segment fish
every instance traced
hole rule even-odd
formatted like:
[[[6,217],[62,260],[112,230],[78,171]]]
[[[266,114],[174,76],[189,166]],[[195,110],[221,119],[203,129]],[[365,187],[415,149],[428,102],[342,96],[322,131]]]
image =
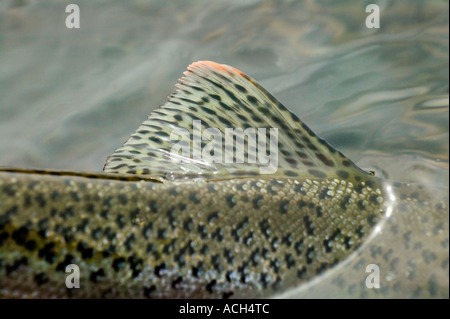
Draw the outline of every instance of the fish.
[[[80,172],[0,167],[0,297],[6,298],[285,298],[301,296],[375,298],[448,298],[449,292],[449,224],[448,189],[381,179],[360,168],[342,153],[318,136],[299,118],[249,76],[230,66],[210,61],[199,61],[190,65],[165,104],[154,110],[121,147],[108,157],[102,172]],[[255,149],[249,147],[242,151],[239,146],[255,143],[255,136],[247,134],[230,149],[203,135],[209,129],[226,136],[227,128],[267,129],[254,146],[277,146],[276,170],[268,173],[261,170],[268,163],[247,160],[258,158]],[[193,157],[196,148],[215,152],[217,162]],[[200,121],[202,138],[195,140],[194,121]],[[276,143],[264,138],[274,127],[277,131]],[[174,135],[178,136],[178,152],[174,152]],[[226,151],[230,151],[232,161],[223,161]]]

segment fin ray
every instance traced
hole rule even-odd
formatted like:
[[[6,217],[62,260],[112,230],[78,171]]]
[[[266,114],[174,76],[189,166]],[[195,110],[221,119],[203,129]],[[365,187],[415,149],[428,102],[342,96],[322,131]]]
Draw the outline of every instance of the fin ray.
[[[200,140],[201,145],[193,142],[194,120],[201,121],[201,130],[202,136],[206,129],[217,129],[222,135],[222,142],[227,128],[255,129],[260,128],[278,128],[278,169],[272,175],[281,176],[300,176],[308,178],[326,178],[337,177],[344,178],[357,174],[365,173],[342,154],[312,132],[304,123],[254,80],[235,68],[209,61],[199,61],[190,65],[166,103],[151,113],[146,121],[133,133],[125,144],[108,157],[104,168],[104,172],[144,175],[166,179],[179,179],[196,177],[218,179],[228,176],[238,176],[242,177],[260,175],[261,169],[267,164],[257,163],[239,163],[207,162],[192,158],[192,152],[196,146],[203,149],[211,140]],[[170,139],[174,130],[188,132],[190,137],[189,141],[190,157],[183,153],[176,157],[171,150],[176,142]],[[247,150],[243,158],[256,157],[255,150]],[[250,135],[244,135],[245,146],[255,139]],[[221,149],[222,156],[227,151],[223,145],[217,149]],[[255,145],[259,146],[259,135]],[[266,137],[266,148],[270,146]]]

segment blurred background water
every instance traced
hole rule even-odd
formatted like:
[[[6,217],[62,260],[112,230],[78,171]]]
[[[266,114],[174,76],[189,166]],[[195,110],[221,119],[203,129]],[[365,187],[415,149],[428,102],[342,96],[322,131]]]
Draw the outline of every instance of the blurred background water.
[[[314,130],[365,169],[375,170],[378,175],[402,181],[414,181],[448,185],[449,38],[448,1],[265,1],[251,0],[215,1],[205,0],[185,1],[141,0],[119,1],[6,0],[0,3],[0,165],[5,166],[91,171],[101,171],[105,158],[124,142],[153,109],[164,103],[177,80],[191,62],[205,59],[232,65],[253,77],[301,118]],[[81,13],[81,29],[67,29],[65,7],[71,2],[79,5]],[[381,10],[381,28],[367,29],[365,6],[371,2],[378,4]]]

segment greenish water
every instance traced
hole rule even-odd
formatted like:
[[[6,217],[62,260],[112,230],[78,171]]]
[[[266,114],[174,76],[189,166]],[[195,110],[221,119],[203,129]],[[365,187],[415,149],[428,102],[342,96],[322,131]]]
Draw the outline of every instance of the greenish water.
[[[448,186],[449,130],[449,57],[448,38],[449,34],[448,3],[443,1],[375,1],[381,8],[381,29],[367,29],[365,7],[371,1],[320,1],[314,2],[292,1],[94,1],[72,1],[81,7],[81,29],[66,29],[65,1],[9,1],[0,3],[0,166],[48,168],[83,171],[101,171],[106,157],[125,141],[151,111],[163,103],[187,65],[198,60],[210,60],[231,65],[250,75],[287,106],[320,136],[328,141],[366,170],[374,170],[377,175],[398,181],[417,182],[439,186]]]

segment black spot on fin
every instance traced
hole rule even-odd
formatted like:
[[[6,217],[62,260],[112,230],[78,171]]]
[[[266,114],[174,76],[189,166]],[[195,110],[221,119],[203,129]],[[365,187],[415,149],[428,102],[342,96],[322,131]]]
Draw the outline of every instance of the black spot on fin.
[[[104,172],[111,173],[144,175],[168,180],[198,178],[218,179],[238,177],[247,177],[267,174],[261,172],[261,167],[267,167],[269,163],[262,163],[258,157],[259,144],[258,128],[266,128],[266,155],[270,155],[270,128],[276,128],[278,132],[278,161],[276,171],[265,176],[313,178],[333,178],[341,176],[351,178],[359,174],[366,174],[341,153],[313,133],[296,115],[292,113],[254,80],[235,68],[209,61],[199,61],[190,65],[166,103],[152,113],[130,137],[123,146],[117,149],[106,161]],[[226,128],[254,129],[256,139],[251,135],[243,135],[244,147],[225,149]],[[213,146],[215,141],[218,145],[210,155],[218,154],[215,161],[194,157],[194,147],[204,150],[207,145]],[[193,139],[193,120],[201,121],[201,131],[204,138],[197,143]],[[221,135],[222,140],[204,136],[205,129],[216,128]],[[231,154],[233,162],[228,164],[225,159],[225,153]],[[254,141],[257,147],[250,148],[246,147]],[[177,143],[179,152],[174,153],[173,148]],[[180,146],[190,151],[182,153]],[[255,164],[250,162],[249,158],[256,158]],[[186,141],[180,143],[182,136]]]

